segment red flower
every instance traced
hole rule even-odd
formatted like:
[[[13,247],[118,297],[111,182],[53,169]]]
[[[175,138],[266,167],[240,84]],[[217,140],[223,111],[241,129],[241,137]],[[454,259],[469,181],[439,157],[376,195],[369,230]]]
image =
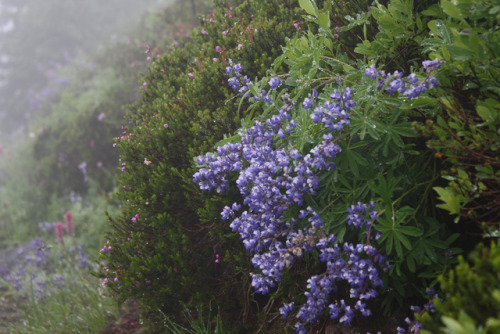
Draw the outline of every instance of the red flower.
[[[72,214],[69,210],[65,215],[65,222],[66,230],[69,235],[73,235],[74,233],[74,227]]]

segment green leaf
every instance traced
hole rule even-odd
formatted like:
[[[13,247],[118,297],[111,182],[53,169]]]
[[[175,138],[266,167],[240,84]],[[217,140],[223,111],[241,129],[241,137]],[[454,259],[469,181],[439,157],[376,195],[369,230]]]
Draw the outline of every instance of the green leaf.
[[[414,273],[416,271],[416,267],[415,262],[413,256],[412,257],[411,255],[407,257],[407,264],[410,271]]]
[[[492,107],[491,110],[488,106],[484,105],[478,105],[476,108],[476,110],[479,116],[485,121],[494,121],[495,119],[494,115],[495,111]]]
[[[318,14],[318,9],[315,3],[311,0],[299,0],[299,4],[301,8],[307,12],[309,14],[315,17],[318,17],[319,13]]]
[[[450,214],[460,214],[461,206],[460,201],[458,197],[454,192],[452,189],[439,187],[433,187],[434,190],[438,193],[439,197],[440,200],[444,202],[444,204],[440,204],[436,207],[442,208],[450,212]]]
[[[447,45],[452,43],[452,38],[451,33],[447,26],[443,21],[439,20],[433,20],[428,23],[428,26],[431,31],[439,35]]]
[[[256,96],[260,96],[260,93],[255,85],[251,84],[250,86],[249,84],[249,89],[253,95],[254,94]]]
[[[387,240],[386,249],[387,254],[391,254],[393,245],[393,237],[392,233],[388,233],[389,235]]]
[[[451,1],[445,0],[441,0],[441,6],[444,12],[450,16],[457,19],[462,20],[462,15],[460,11]]]
[[[389,128],[394,132],[402,136],[407,137],[415,137],[418,135],[415,131],[411,124],[412,123],[407,122],[405,123],[401,123],[394,125],[393,125]]]
[[[412,250],[411,242],[410,242],[408,238],[401,233],[400,232],[399,227],[397,231],[397,232],[394,233],[395,236],[399,242],[405,246],[408,250]]]
[[[455,333],[460,334],[458,333],[463,333],[465,334],[464,329],[460,323],[456,320],[450,317],[444,316],[442,318],[443,323],[447,326],[448,330],[449,329]]]
[[[406,235],[407,235],[415,237],[421,236],[423,233],[424,232],[420,229],[416,227],[408,226],[400,226],[399,228],[398,226],[398,231]]]
[[[318,16],[318,23],[321,28],[328,29],[330,28],[330,21],[329,14],[328,11],[325,15],[325,13],[320,13]]]
[[[401,243],[398,239],[398,235],[397,233],[393,233],[393,238],[397,240],[394,241],[394,247],[399,258],[403,258],[403,250],[401,244]]]

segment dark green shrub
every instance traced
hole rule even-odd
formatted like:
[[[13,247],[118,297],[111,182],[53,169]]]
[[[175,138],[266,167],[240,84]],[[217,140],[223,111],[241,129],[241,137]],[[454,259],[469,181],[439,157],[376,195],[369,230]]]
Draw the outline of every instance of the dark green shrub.
[[[122,299],[141,299],[145,320],[151,331],[161,331],[165,316],[176,318],[181,316],[182,304],[207,306],[211,300],[220,306],[223,320],[243,326],[256,325],[245,323],[249,311],[244,300],[249,286],[240,273],[238,259],[245,256],[228,229],[217,226],[220,216],[217,200],[204,203],[192,180],[194,156],[213,147],[216,142],[237,128],[245,111],[245,103],[240,107],[233,98],[234,94],[227,85],[225,66],[231,58],[247,66],[250,76],[262,76],[278,53],[285,37],[296,32],[293,23],[297,17],[293,4],[281,5],[277,2],[235,1],[231,5],[217,2],[213,11],[203,19],[202,29],[192,32],[193,43],[189,43],[154,61],[145,77],[142,101],[132,108],[129,117],[130,124],[118,141],[123,171],[120,181],[123,206],[122,216],[112,219],[114,231],[110,238],[111,251],[103,256],[106,260],[104,275],[110,278],[110,287]],[[220,263],[215,263],[217,253],[221,258]]]

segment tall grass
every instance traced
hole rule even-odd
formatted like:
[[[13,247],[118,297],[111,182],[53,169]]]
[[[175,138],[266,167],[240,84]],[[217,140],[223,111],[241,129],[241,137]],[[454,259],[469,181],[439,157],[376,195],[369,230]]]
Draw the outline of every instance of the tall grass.
[[[108,323],[118,318],[119,314],[117,303],[106,296],[106,290],[101,281],[91,274],[95,270],[98,244],[102,244],[103,233],[102,217],[95,212],[102,209],[99,205],[85,206],[79,202],[72,206],[76,213],[74,221],[76,235],[68,235],[68,229],[62,230],[65,235],[58,241],[54,223],[40,223],[37,237],[18,251],[16,265],[12,268],[2,270],[0,277],[1,294],[10,296],[8,301],[20,309],[14,317],[12,323],[0,328],[0,334],[4,329],[9,333],[98,333],[105,328]],[[100,225],[96,220],[102,220]]]

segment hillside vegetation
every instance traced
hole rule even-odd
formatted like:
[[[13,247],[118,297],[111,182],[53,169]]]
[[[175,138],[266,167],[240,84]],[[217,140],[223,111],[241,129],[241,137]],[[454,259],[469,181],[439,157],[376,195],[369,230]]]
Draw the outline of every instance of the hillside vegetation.
[[[67,262],[47,259],[63,251],[66,261],[81,260],[77,273],[92,271],[101,286],[86,285],[91,297],[74,312],[90,315],[101,299],[110,305],[102,313],[101,328],[119,317],[113,302],[137,302],[141,311],[139,331],[155,333],[308,333],[497,333],[500,329],[498,288],[499,154],[500,7],[492,0],[423,1],[401,0],[375,1],[269,1],[214,1],[210,4],[200,1],[176,3],[152,18],[135,39],[113,45],[92,59],[99,70],[84,71],[46,109],[47,120],[36,125],[36,139],[17,149],[26,159],[22,167],[4,160],[2,170],[2,243],[9,246],[13,234],[27,241],[36,222],[66,219],[65,223],[42,225],[55,230],[41,240],[28,268],[48,260],[57,270],[77,270]],[[31,308],[51,304],[50,294],[40,299],[34,277],[31,282]],[[20,273],[26,266],[4,276],[10,290],[28,281]],[[96,254],[95,262],[82,262],[84,250]],[[46,271],[41,290],[56,276]],[[24,328],[32,328],[42,320],[40,315]],[[192,9],[203,13],[196,20]]]

